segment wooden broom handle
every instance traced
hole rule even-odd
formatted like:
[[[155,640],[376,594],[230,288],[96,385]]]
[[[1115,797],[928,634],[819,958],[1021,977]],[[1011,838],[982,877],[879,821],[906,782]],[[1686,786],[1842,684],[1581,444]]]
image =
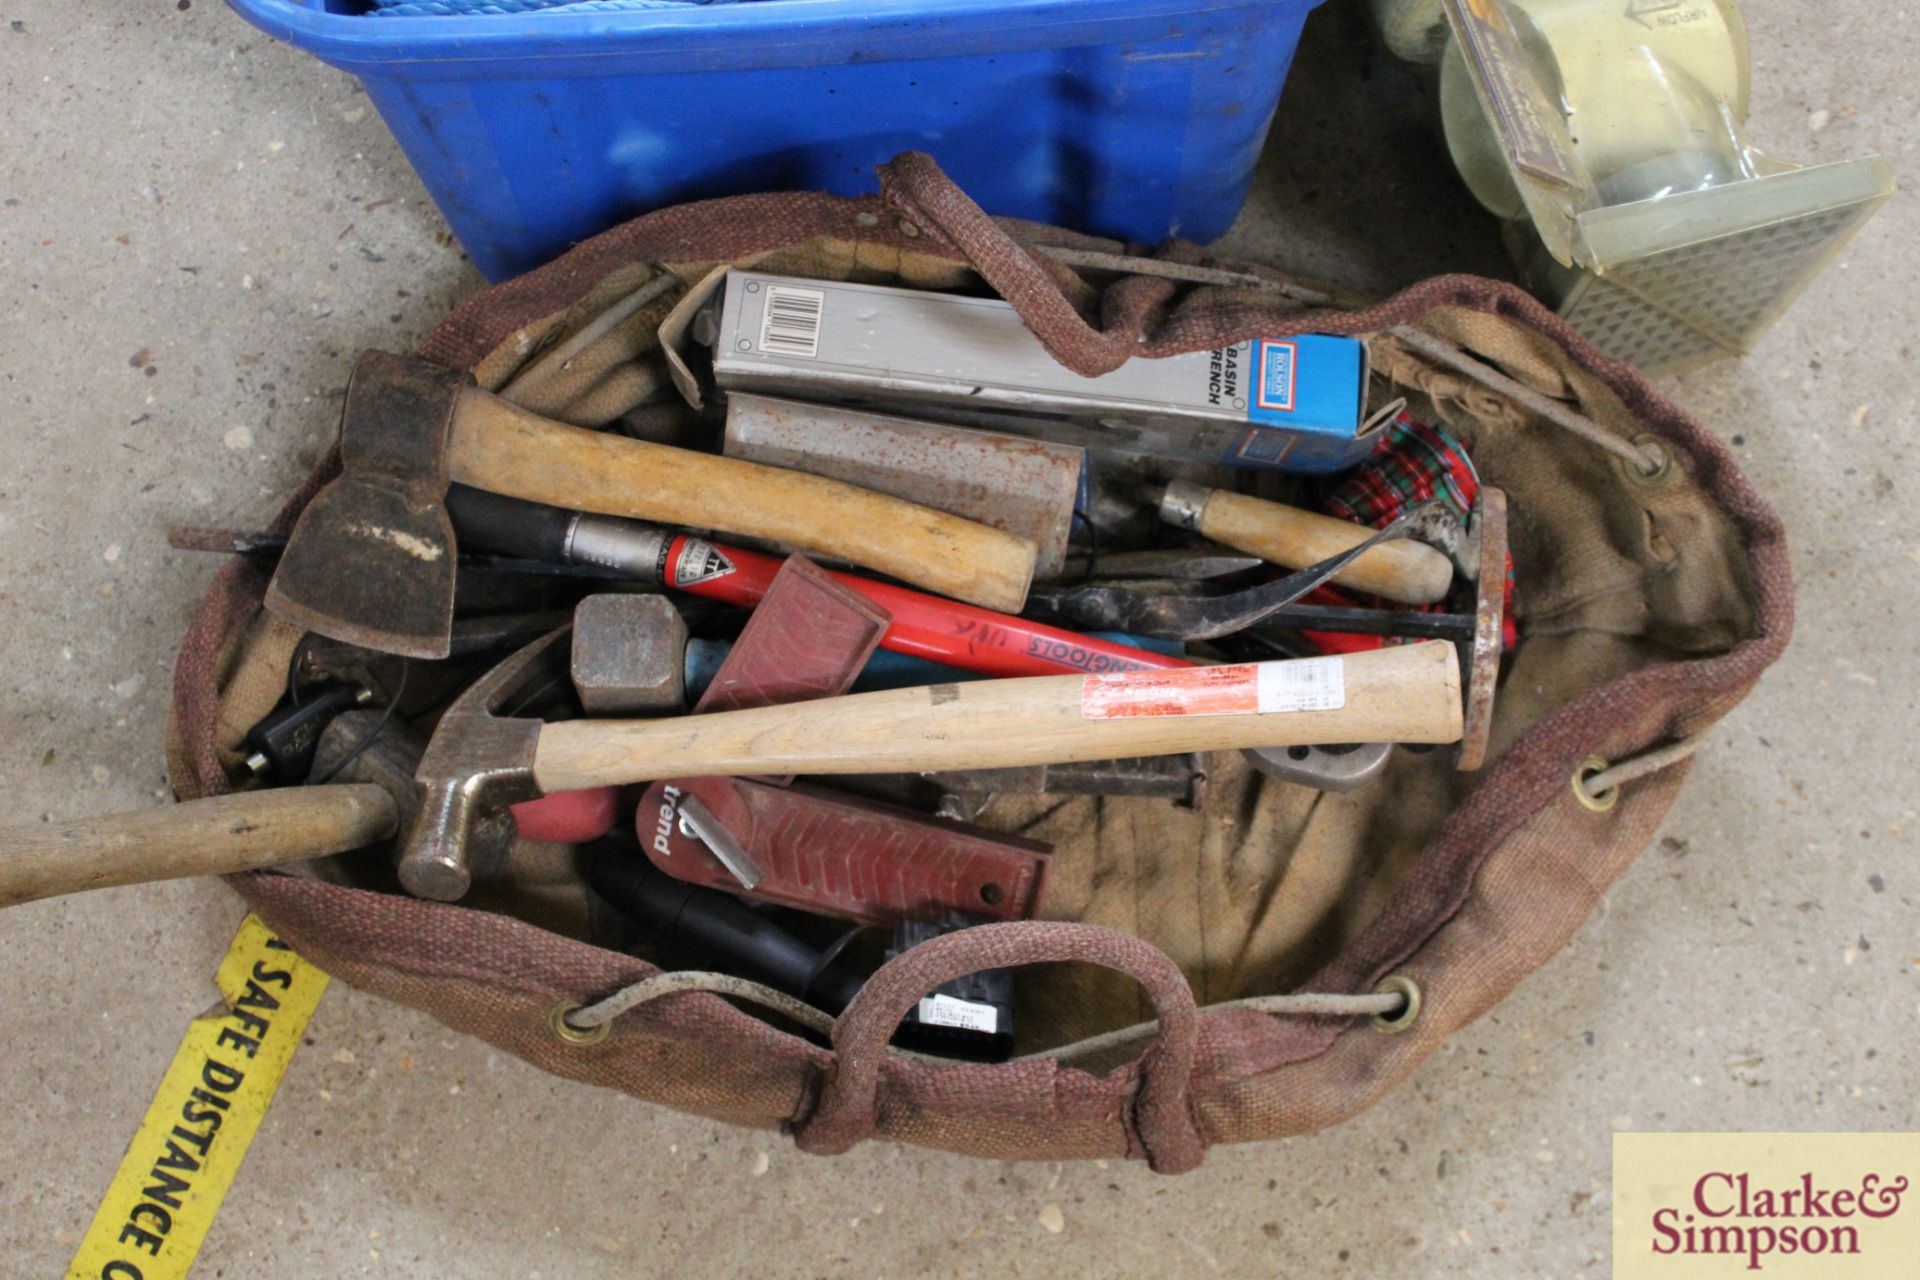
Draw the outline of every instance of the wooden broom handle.
[[[399,818],[392,797],[377,784],[340,784],[258,791],[193,801],[143,812],[0,830],[0,907],[90,889],[184,877],[232,873],[348,851],[394,836]]]
[[[989,526],[834,480],[732,458],[705,454],[556,423],[475,388],[463,391],[453,414],[449,452],[450,479],[488,491],[551,505],[766,539],[808,552],[837,558],[985,608],[1014,614],[1024,606],[1037,555],[1035,542]]]
[[[1236,493],[1182,485],[1198,508],[1197,519],[1176,521],[1226,545],[1290,569],[1303,569],[1352,548],[1376,531],[1351,522]],[[1453,583],[1453,566],[1445,554],[1424,543],[1402,540],[1382,544],[1363,554],[1333,577],[1335,583],[1407,604],[1430,604],[1444,599]]]
[[[1300,668],[1300,661],[1120,673],[1104,676],[1053,676],[981,681],[861,694],[780,706],[648,721],[567,721],[543,726],[534,755],[534,780],[549,792],[680,776],[900,772],[989,768],[1206,750],[1373,741],[1432,743],[1456,742],[1462,733],[1463,710],[1457,652],[1449,643],[1427,642],[1308,662],[1338,662],[1344,682],[1344,705],[1337,710],[1135,715],[1090,719],[1087,700],[1110,704],[1141,688],[1173,689],[1155,699],[1165,707],[1189,698],[1233,701],[1258,668]]]

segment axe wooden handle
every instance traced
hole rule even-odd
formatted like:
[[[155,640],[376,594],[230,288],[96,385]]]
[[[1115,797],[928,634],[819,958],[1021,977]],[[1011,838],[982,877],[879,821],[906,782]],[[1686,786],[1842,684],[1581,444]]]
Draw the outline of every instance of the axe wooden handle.
[[[392,837],[398,820],[394,801],[382,787],[371,783],[268,790],[199,800],[144,812],[0,830],[0,907],[90,889],[184,877],[238,872],[351,850]]]
[[[854,695],[783,706],[647,721],[566,721],[542,727],[532,768],[536,782],[548,792],[695,775],[867,773],[975,769],[1204,750],[1375,741],[1433,743],[1455,742],[1462,733],[1463,709],[1457,651],[1451,644],[1431,642],[1307,662],[1338,662],[1345,694],[1338,710],[1256,710],[1252,682],[1267,667],[1270,687],[1283,689],[1288,675],[1304,675],[1300,661],[1083,676],[1054,676],[972,682]]]
[[[1197,518],[1173,520],[1226,545],[1290,569],[1303,569],[1345,551],[1365,540],[1375,530],[1351,522],[1228,491],[1181,486],[1196,498]],[[1335,575],[1333,582],[1407,604],[1430,604],[1444,599],[1452,585],[1453,567],[1446,555],[1423,543],[1401,539],[1370,549]]]
[[[450,479],[495,493],[557,506],[763,538],[816,554],[841,559],[985,608],[1014,613],[1024,606],[1037,555],[1036,543],[1002,530],[823,477],[591,431],[552,421],[479,390],[463,390],[453,415],[448,457]]]

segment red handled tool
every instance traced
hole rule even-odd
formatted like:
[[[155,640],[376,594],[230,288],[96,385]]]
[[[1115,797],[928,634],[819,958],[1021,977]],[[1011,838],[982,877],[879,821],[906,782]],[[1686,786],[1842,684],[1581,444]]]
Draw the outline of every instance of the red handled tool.
[[[829,571],[834,579],[888,611],[892,621],[880,644],[882,648],[997,677],[1181,667],[1191,665],[1187,659],[1089,636],[849,574]],[[755,607],[765,594],[782,562],[773,556],[711,544],[684,534],[671,537],[664,558],[663,585],[745,607]]]
[[[776,557],[711,543],[635,521],[562,510],[455,485],[446,499],[463,547],[551,562],[601,566],[637,582],[662,585],[751,609],[764,597],[783,561]],[[1185,667],[1189,660],[1092,637],[859,576],[835,572],[830,576],[887,611],[892,620],[880,647],[996,677]]]

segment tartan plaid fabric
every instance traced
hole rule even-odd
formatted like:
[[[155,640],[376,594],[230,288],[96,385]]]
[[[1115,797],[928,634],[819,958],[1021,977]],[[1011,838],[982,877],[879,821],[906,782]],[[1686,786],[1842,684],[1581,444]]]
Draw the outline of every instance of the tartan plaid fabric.
[[[1472,511],[1481,483],[1465,447],[1440,426],[1419,422],[1403,411],[1382,436],[1370,458],[1345,477],[1322,503],[1325,513],[1378,529],[1390,523],[1409,506],[1437,496],[1463,517]],[[1381,638],[1313,631],[1308,637],[1325,652],[1351,652],[1381,646]],[[1509,555],[1506,571],[1503,647],[1511,648],[1518,638],[1512,615],[1514,588],[1513,566]],[[1335,588],[1324,587],[1307,597],[1308,602],[1349,603],[1354,597]]]
[[[1404,410],[1377,444],[1370,458],[1348,475],[1326,500],[1323,508],[1328,514],[1377,528],[1384,527],[1411,505],[1439,495],[1463,518],[1471,511],[1481,483],[1463,446],[1441,428],[1416,421]]]

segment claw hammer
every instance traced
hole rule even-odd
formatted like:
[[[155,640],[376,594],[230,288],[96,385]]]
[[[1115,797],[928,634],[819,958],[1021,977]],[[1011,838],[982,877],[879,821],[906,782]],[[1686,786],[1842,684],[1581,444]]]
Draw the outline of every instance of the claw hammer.
[[[850,695],[795,704],[648,720],[572,720],[550,723],[500,714],[520,686],[566,670],[569,632],[564,629],[535,641],[488,674],[442,717],[416,775],[424,790],[422,809],[401,859],[402,881],[423,897],[458,898],[469,863],[512,831],[509,807],[542,794],[686,776],[881,773],[979,769],[1206,750],[1370,741],[1445,743],[1459,739],[1463,715],[1459,669],[1453,646],[1433,641],[1340,658],[978,681]]]

